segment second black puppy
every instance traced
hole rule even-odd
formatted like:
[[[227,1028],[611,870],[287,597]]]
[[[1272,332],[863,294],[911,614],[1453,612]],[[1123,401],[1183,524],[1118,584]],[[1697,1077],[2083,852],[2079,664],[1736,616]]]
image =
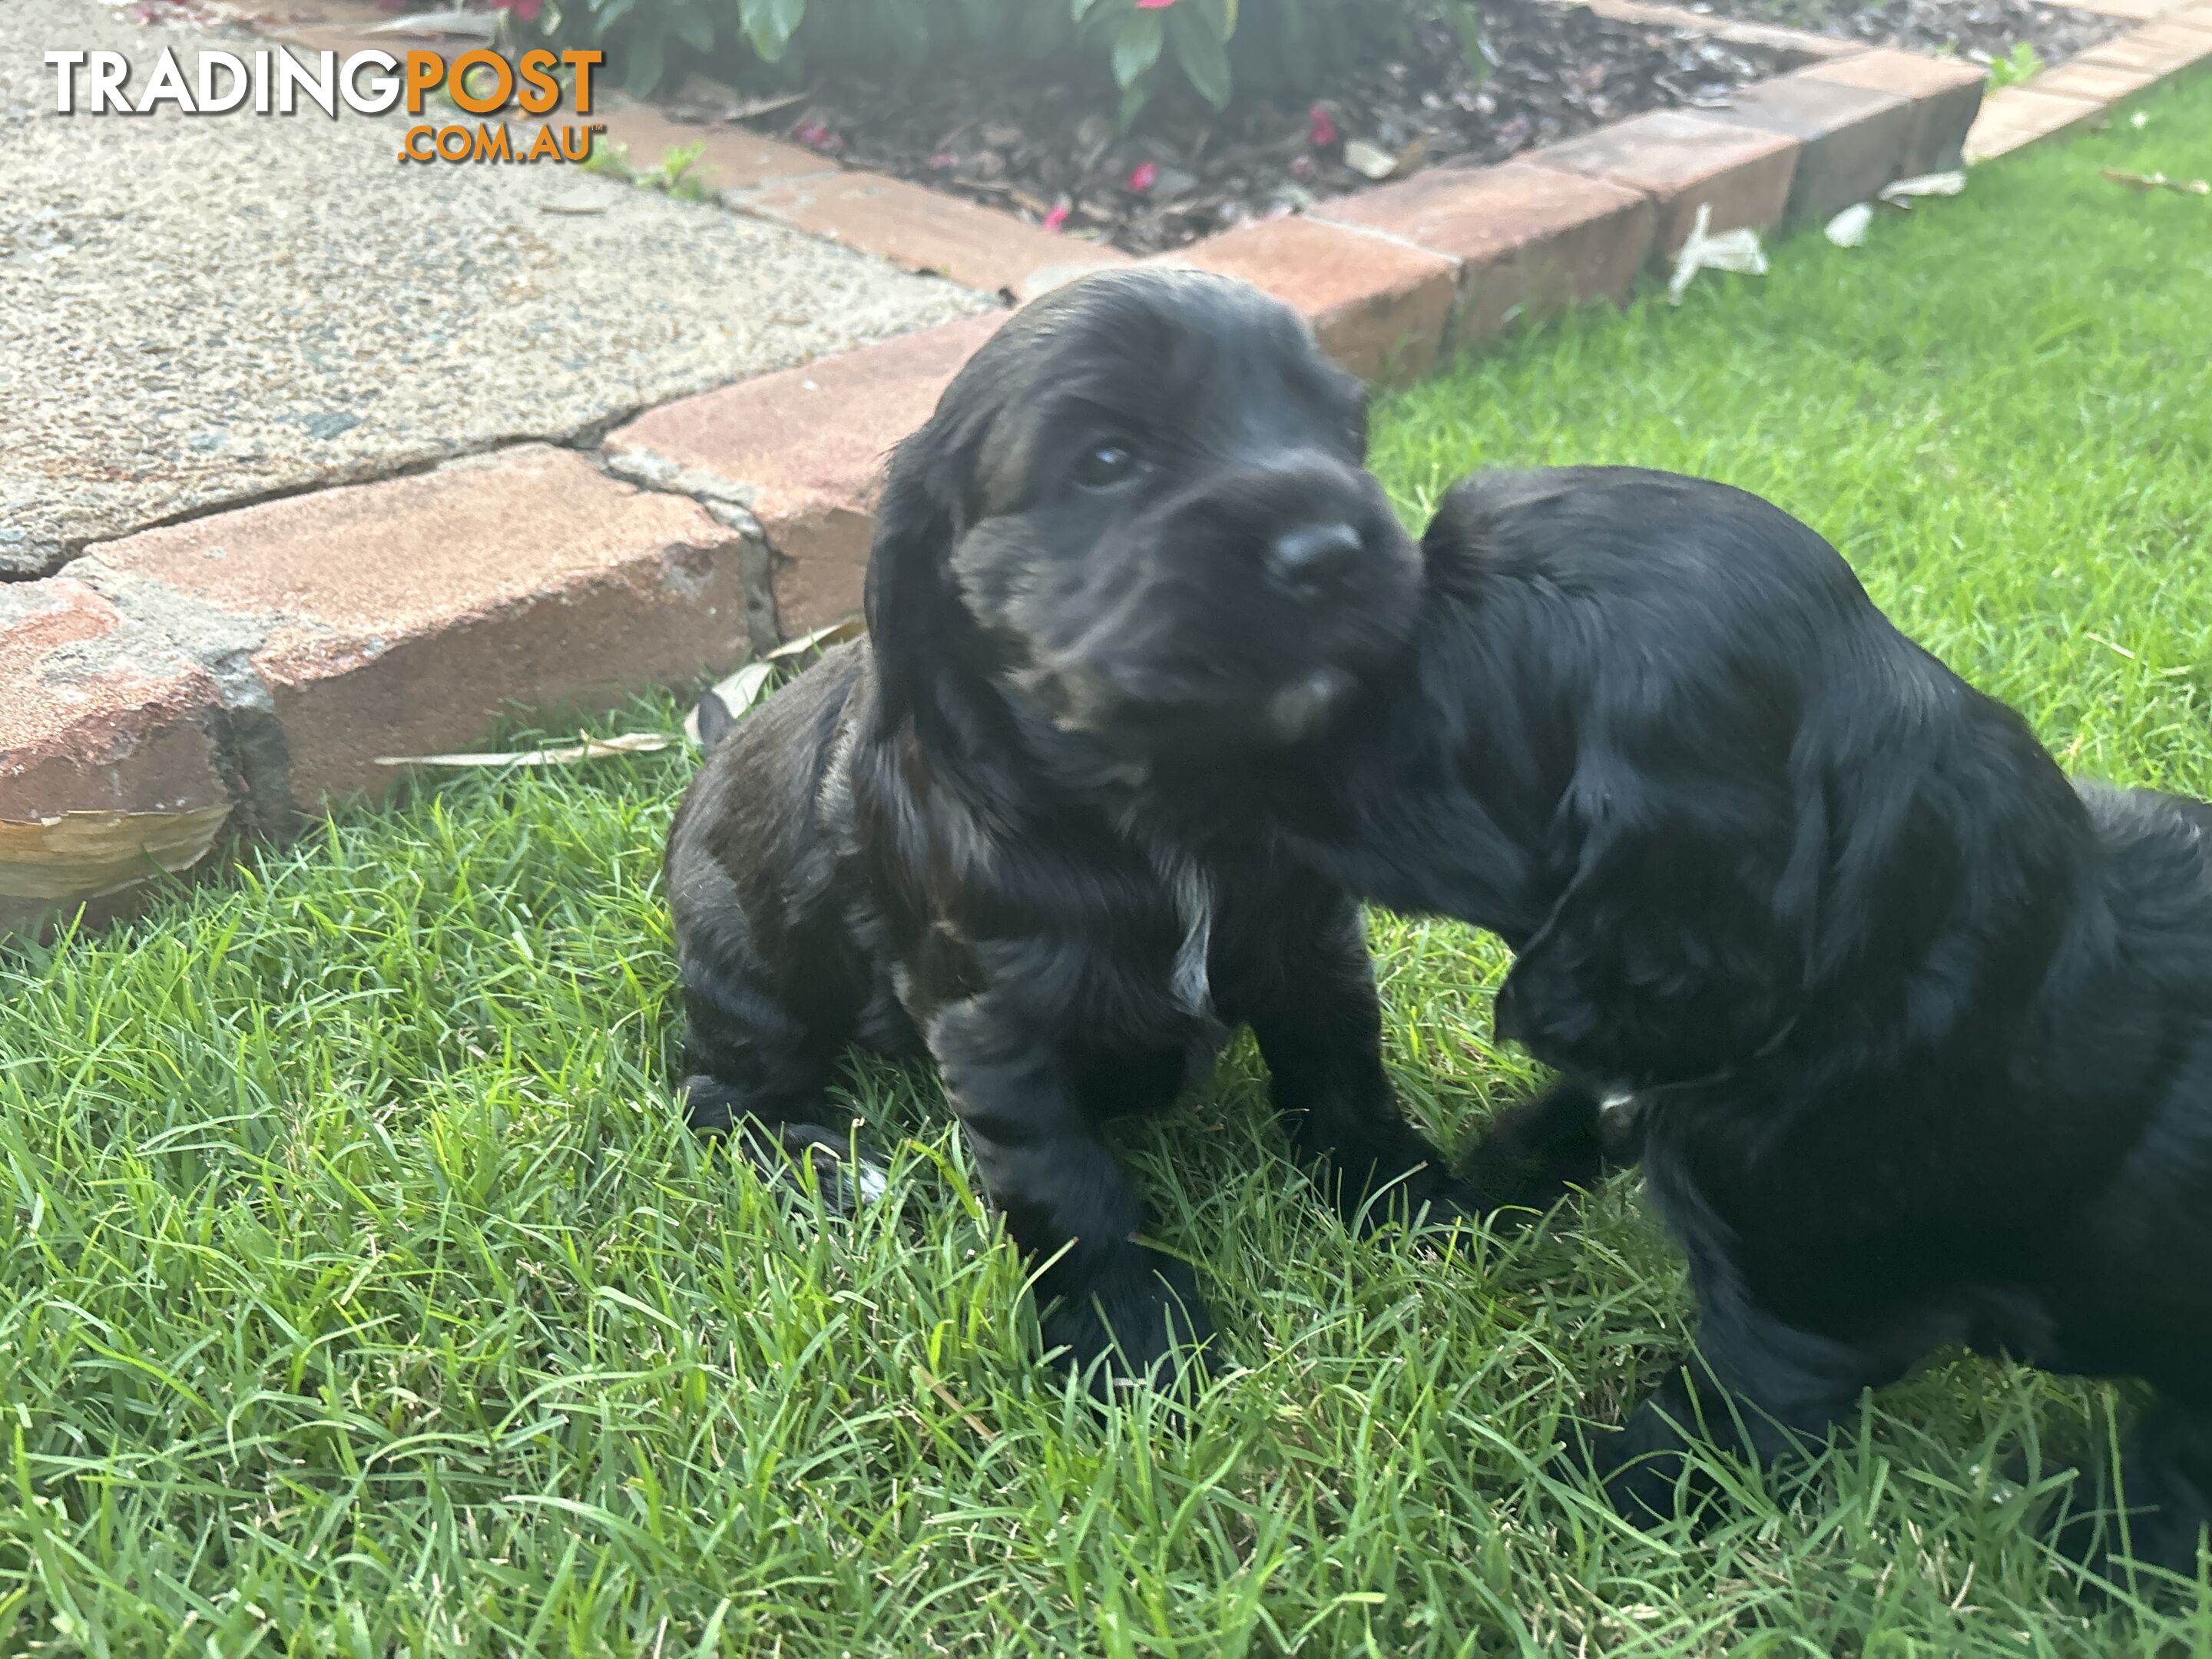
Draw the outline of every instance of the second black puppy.
[[[1716,483],[1622,469],[1573,469],[1477,478],[1455,491],[1425,537],[1424,600],[1405,663],[1354,706],[1335,764],[1278,792],[1317,866],[1372,899],[1492,927],[1518,952],[1497,1000],[1497,1028],[1569,1077],[1559,1091],[1504,1121],[1468,1171],[1486,1202],[1545,1201],[1599,1170],[1603,1098],[1635,1102],[1650,1194],[1686,1252],[1700,1320],[1697,1357],[1599,1451],[1615,1503],[1634,1515],[1671,1510],[1688,1433],[1781,1453],[1943,1344],[2006,1353],[2054,1370],[2147,1378],[2160,1396],[2125,1462],[2137,1557],[2192,1571],[2200,1525],[2212,1519],[2212,806],[2182,798],[2070,785],[2023,722],[1896,631],[1821,538],[1764,501]]]
[[[1209,1328],[1188,1267],[1139,1242],[1140,1200],[1099,1136],[1107,1118],[1164,1107],[1210,1062],[1229,1027],[1252,1025],[1299,1153],[1329,1161],[1347,1218],[1387,1184],[1399,1206],[1449,1219],[1460,1190],[1399,1114],[1379,1054],[1379,1010],[1355,902],[1268,846],[1241,800],[1207,817],[1184,810],[1193,783],[1267,758],[1285,766],[1325,735],[1348,692],[1410,626],[1419,561],[1364,465],[1364,395],[1321,356],[1296,314],[1243,285],[1194,275],[1149,271],[1088,278],[1021,312],[974,356],[892,465],[867,578],[868,640],[833,652],[716,744],[678,816],[667,860],[686,1010],[691,1121],[840,1153],[846,1136],[824,1122],[824,1089],[847,1043],[936,1057],[988,1188],[1016,1243],[1044,1262],[1044,1338],[1084,1366],[1113,1351],[1133,1374]]]

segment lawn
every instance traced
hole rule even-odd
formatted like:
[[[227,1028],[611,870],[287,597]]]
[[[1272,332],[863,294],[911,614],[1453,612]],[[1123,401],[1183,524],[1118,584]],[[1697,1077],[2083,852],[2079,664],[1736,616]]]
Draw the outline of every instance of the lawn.
[[[932,1079],[867,1068],[853,1097],[896,1165],[893,1202],[848,1224],[695,1146],[667,1101],[673,1010],[658,854],[689,761],[672,754],[541,775],[470,775],[335,822],[107,935],[0,957],[0,1651],[650,1653],[2152,1655],[2212,1653],[2212,1591],[2086,1606],[2036,1540],[2036,1501],[1998,1477],[2014,1449],[2092,1443],[2109,1429],[2111,1390],[1956,1358],[1876,1398],[1808,1479],[1731,1474],[1740,1501],[1705,1534],[1641,1535],[1534,1473],[1563,1413],[1614,1413],[1686,1331],[1681,1272],[1627,1180],[1518,1242],[1466,1237],[1448,1252],[1346,1237],[1285,1163],[1255,1060],[1240,1047],[1191,1111],[1128,1139],[1164,1242],[1197,1259],[1237,1366],[1186,1430],[1075,1402],[1039,1364],[1018,1262],[995,1243]],[[1966,197],[1881,222],[1860,251],[1794,240],[1765,280],[1705,277],[1683,306],[1573,318],[1390,403],[1378,420],[1377,464],[1410,515],[1475,464],[1614,460],[1704,472],[1768,495],[1827,532],[1899,622],[1980,685],[2017,703],[2079,769],[2212,794],[2212,201],[2111,183],[2099,167],[2212,174],[2212,85],[2142,103],[2148,119],[1978,172]],[[1536,1079],[1487,1030],[1500,951],[1462,928],[1375,918],[1393,1065],[1410,1108],[1455,1146]],[[646,703],[606,729],[672,726],[674,706]]]

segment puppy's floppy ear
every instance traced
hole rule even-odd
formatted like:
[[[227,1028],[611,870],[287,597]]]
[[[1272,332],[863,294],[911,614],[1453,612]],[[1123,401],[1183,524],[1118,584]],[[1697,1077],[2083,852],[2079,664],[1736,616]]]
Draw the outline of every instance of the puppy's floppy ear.
[[[883,712],[894,723],[912,708],[931,654],[945,650],[960,614],[945,575],[946,554],[963,527],[964,508],[986,422],[963,415],[957,380],[929,422],[899,445],[891,459],[871,547],[864,602]]]
[[[1807,998],[1827,841],[1827,807],[1816,767],[1682,769],[1635,764],[1620,748],[1601,739],[1588,744],[1562,808],[1561,839],[1579,848],[1574,870],[1548,918],[1521,953],[1496,1002],[1497,1029],[1552,1064],[1586,1075],[1644,1087],[1688,1080],[1747,1060],[1786,1035]]]

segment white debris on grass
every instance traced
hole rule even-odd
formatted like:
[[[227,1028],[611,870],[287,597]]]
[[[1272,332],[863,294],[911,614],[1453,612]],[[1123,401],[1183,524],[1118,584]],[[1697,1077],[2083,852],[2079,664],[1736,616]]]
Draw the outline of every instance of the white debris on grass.
[[[1701,203],[1689,237],[1680,252],[1668,289],[1669,303],[1679,305],[1696,274],[1702,270],[1715,270],[1762,276],[1767,273],[1768,265],[1756,232],[1748,228],[1732,229],[1717,235],[1709,234],[1711,204]]]
[[[1872,204],[1860,202],[1844,209],[1828,222],[1823,229],[1826,240],[1838,247],[1856,248],[1865,243],[1873,216]]]
[[[1895,180],[1879,192],[1880,200],[1888,204],[1909,208],[1913,198],[1935,196],[1955,196],[1960,194],[1966,186],[1966,176],[1964,171],[1948,171]]]

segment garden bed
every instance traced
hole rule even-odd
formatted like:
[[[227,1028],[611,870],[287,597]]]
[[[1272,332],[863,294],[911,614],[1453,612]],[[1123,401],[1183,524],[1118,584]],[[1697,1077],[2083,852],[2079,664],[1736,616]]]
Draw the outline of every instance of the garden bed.
[[[2025,43],[2043,64],[2054,64],[2112,38],[2130,26],[2119,20],[2033,0],[1873,0],[1868,4],[1850,0],[1695,0],[1687,9],[1718,17],[1771,24],[1845,39],[1926,52],[1954,52],[1984,64],[2008,57]]]
[[[1112,89],[1000,76],[885,87],[845,80],[817,86],[806,97],[748,117],[754,129],[809,144],[851,164],[895,175],[1141,255],[1175,247],[1246,221],[1276,216],[1439,162],[1485,165],[1651,108],[1725,106],[1735,88],[1793,66],[1784,52],[1722,42],[1692,31],[1606,20],[1583,8],[1528,3],[1486,8],[1481,44],[1486,67],[1471,68],[1450,26],[1439,20],[1421,31],[1418,48],[1353,67],[1310,106],[1243,101],[1220,113],[1193,97],[1158,100],[1132,133],[1117,130]],[[726,113],[708,106],[689,112],[708,120]]]

